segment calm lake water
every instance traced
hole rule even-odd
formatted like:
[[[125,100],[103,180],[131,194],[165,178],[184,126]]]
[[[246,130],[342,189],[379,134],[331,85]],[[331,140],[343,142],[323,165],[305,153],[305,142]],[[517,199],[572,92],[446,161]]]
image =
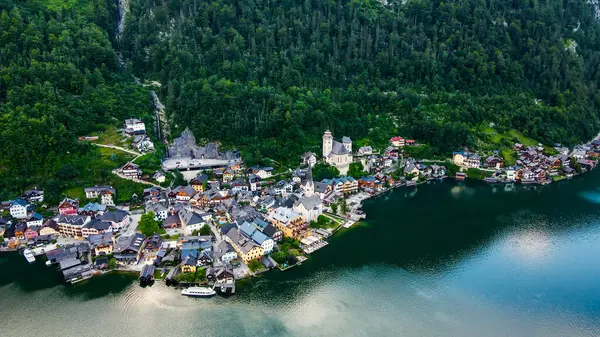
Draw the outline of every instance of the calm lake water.
[[[70,336],[83,333],[88,336],[264,336],[600,336],[600,169],[583,177],[551,185],[526,188],[519,186],[507,191],[503,186],[493,187],[475,182],[460,183],[450,182],[424,185],[413,190],[401,189],[366,202],[368,222],[337,234],[326,248],[313,254],[303,266],[284,272],[272,272],[240,285],[237,295],[229,298],[191,299],[180,296],[178,292],[159,283],[149,288],[142,288],[128,275],[107,275],[76,286],[63,285],[55,269],[45,267],[41,261],[34,265],[27,265],[23,256],[0,255],[0,316],[2,320],[2,336]]]

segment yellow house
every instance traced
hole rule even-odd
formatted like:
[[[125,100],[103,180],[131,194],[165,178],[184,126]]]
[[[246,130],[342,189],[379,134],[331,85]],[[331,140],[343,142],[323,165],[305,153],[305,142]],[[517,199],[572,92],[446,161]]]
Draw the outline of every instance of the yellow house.
[[[111,255],[113,252],[113,245],[110,243],[104,243],[95,247],[94,251],[96,256],[107,255]]]
[[[195,273],[197,268],[196,267],[196,259],[192,257],[188,257],[181,266],[181,269],[182,273]]]
[[[249,240],[247,242],[238,247],[239,249],[238,253],[243,261],[247,264],[252,260],[261,258],[264,254],[264,248]],[[233,246],[235,250],[236,246]]]
[[[223,181],[226,182],[232,181],[234,177],[235,173],[232,169],[229,169],[225,171],[223,175]]]
[[[461,166],[463,165],[466,158],[467,157],[464,152],[454,152],[453,155],[453,160],[454,164]]]
[[[305,218],[300,214],[295,212],[289,208],[279,207],[269,214],[268,221],[272,223],[276,228],[280,230],[285,237],[296,237],[301,231],[307,227]]]
[[[230,243],[240,258],[247,264],[252,260],[261,258],[264,254],[264,248],[259,245],[255,243],[250,239],[244,236],[240,233],[238,229],[232,228],[225,236],[225,240]]]

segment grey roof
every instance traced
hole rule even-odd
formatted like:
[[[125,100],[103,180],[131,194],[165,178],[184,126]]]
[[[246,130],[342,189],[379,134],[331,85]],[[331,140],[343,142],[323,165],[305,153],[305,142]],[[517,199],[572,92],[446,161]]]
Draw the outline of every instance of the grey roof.
[[[332,143],[332,149],[330,154],[334,154],[339,155],[349,154],[349,153],[345,146],[341,143],[337,141],[333,140]]]
[[[109,191],[113,194],[115,194],[116,190],[111,186],[105,185],[94,185],[96,186],[88,187],[84,188],[84,192],[100,192]]]
[[[181,221],[180,217],[176,214],[169,216],[163,221],[163,225],[168,226],[169,226],[173,224],[180,224],[181,222]]]
[[[89,220],[89,216],[71,215],[58,215],[54,220],[58,223],[64,223],[69,224],[73,226],[82,226],[86,224]]]
[[[342,143],[350,143],[352,142],[350,138],[351,137],[344,136],[342,139]]]
[[[110,211],[103,214],[101,218],[106,221],[117,222],[121,222],[128,214],[128,212],[121,210],[117,210],[113,211]]]
[[[315,192],[320,193],[325,193],[329,185],[326,184],[321,182],[315,182],[314,185]]]
[[[186,209],[183,209],[179,211],[179,216],[181,220],[182,224],[187,225],[185,226],[199,224],[205,222],[199,215],[193,212]]]
[[[101,234],[95,234],[88,236],[88,242],[94,247],[99,245],[100,244],[112,244],[112,242],[113,234],[109,232]]]
[[[83,227],[88,228],[93,228],[99,231],[105,231],[109,229],[112,224],[111,223],[97,218],[90,221]]]
[[[271,224],[269,224],[263,229],[263,233],[268,236],[272,238],[279,231],[276,227]]]
[[[136,251],[138,251],[145,240],[145,236],[139,233],[137,233],[131,236],[123,236],[119,237],[114,248],[115,253],[119,253],[125,250],[130,249]]]
[[[317,195],[314,195],[310,196],[305,196],[300,198],[295,204],[295,206],[299,206],[302,204],[306,210],[311,210],[317,207],[321,204],[321,200],[319,196]]]

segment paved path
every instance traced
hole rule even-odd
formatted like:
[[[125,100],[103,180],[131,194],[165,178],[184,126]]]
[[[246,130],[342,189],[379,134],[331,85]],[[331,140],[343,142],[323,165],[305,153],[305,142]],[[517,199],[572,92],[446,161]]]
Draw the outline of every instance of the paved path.
[[[91,142],[89,143],[92,144],[96,146],[114,149],[129,153],[137,156],[135,157],[137,158],[133,159],[132,161],[136,159],[143,154],[135,151],[133,150],[118,146],[112,145],[103,144]]]

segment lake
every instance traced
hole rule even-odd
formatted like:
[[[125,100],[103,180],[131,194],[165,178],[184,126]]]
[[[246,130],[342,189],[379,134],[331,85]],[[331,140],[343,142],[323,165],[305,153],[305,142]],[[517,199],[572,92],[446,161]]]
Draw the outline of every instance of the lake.
[[[194,299],[181,297],[178,291],[159,282],[148,288],[139,287],[134,276],[123,274],[105,275],[76,286],[64,285],[55,268],[46,268],[41,260],[29,266],[21,255],[11,254],[0,255],[0,315],[2,319],[2,336],[70,336],[77,333],[89,336],[187,336],[191,335],[216,336],[594,336],[600,335],[600,174],[598,170],[582,177],[546,186],[522,187],[489,186],[479,182],[448,182],[423,185],[413,189],[402,188],[365,202],[366,222],[336,234],[325,248],[313,254],[303,265],[284,272],[270,272],[251,280],[241,282],[236,295],[228,298]]]

